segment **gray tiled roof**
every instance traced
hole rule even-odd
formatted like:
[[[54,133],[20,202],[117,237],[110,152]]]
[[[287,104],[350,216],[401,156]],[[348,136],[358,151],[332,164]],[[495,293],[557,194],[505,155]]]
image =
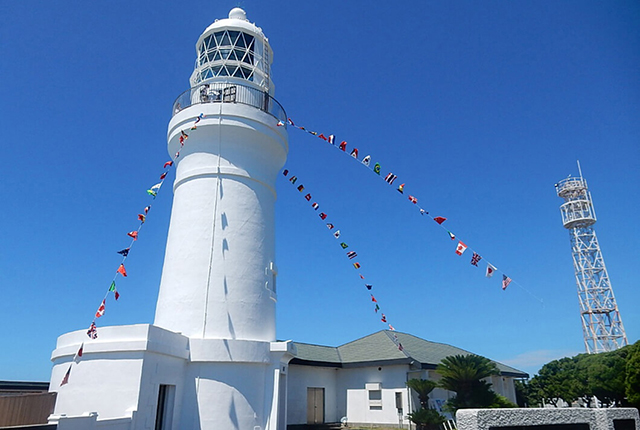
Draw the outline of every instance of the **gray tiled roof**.
[[[443,358],[453,355],[467,355],[471,352],[450,345],[428,341],[409,334],[384,330],[372,334],[337,347],[321,346],[294,342],[299,352],[293,362],[301,364],[310,363],[324,363],[331,365],[351,366],[357,364],[364,365],[385,362],[409,363],[413,361],[421,363],[425,367],[435,367]],[[501,373],[517,377],[528,377],[526,373],[501,363],[495,362]],[[393,338],[394,334],[403,347],[403,351],[399,350]]]
[[[331,363],[342,363],[337,348],[333,347],[294,342],[296,346],[297,350],[296,358],[307,361],[311,361]]]

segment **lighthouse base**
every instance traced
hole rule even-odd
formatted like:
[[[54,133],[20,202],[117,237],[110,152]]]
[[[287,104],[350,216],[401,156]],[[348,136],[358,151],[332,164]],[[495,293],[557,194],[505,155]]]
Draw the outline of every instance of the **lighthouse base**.
[[[49,422],[58,424],[58,430],[95,429],[141,430],[146,429],[219,429],[286,430],[286,395],[288,362],[295,354],[295,348],[291,342],[267,342],[226,339],[203,339],[191,338],[151,325],[100,327],[99,339],[87,340],[85,331],[73,332],[60,336],[52,356],[53,366],[50,389],[58,394],[54,412],[49,418]],[[74,355],[84,341],[83,355],[77,363],[73,361]],[[70,368],[68,383],[60,385]]]

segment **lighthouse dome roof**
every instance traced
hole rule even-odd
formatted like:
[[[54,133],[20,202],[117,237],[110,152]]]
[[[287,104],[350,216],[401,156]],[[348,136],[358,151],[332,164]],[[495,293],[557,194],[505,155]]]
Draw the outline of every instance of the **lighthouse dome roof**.
[[[252,23],[247,19],[245,10],[235,6],[229,13],[228,18],[222,19],[217,19],[210,25],[206,28],[200,37],[199,41],[206,35],[222,28],[231,28],[248,31],[252,33],[255,33],[264,38],[264,34],[261,28],[254,23]]]

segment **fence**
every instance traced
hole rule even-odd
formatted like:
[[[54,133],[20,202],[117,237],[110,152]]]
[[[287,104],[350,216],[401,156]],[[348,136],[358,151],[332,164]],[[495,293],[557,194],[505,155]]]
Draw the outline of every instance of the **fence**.
[[[36,424],[46,424],[48,416],[53,413],[57,393],[44,393],[4,396],[0,396],[0,427],[11,426],[16,426]]]
[[[235,103],[247,105],[255,107],[271,115],[286,124],[287,118],[285,110],[276,99],[272,97],[266,92],[249,86],[236,83],[223,83],[215,82],[188,89],[179,95],[173,104],[172,115],[176,114],[187,107],[198,104],[211,103]]]

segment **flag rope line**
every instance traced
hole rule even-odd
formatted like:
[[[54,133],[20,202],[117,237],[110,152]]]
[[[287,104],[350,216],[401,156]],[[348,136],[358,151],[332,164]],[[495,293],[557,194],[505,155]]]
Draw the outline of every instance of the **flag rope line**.
[[[370,298],[374,304],[374,311],[376,314],[380,311],[381,321],[387,324],[389,329],[393,332],[393,340],[400,351],[403,351],[403,346],[399,341],[394,328],[387,317],[382,311],[382,309],[374,295],[370,292]],[[333,223],[327,222],[326,225],[329,231],[333,232],[332,234],[337,241],[343,236],[339,228],[338,230]],[[304,195],[305,186],[301,184],[296,187],[306,201],[311,203],[312,199],[311,193],[308,192]],[[357,271],[361,280],[365,280],[365,278],[360,270],[363,266],[358,262],[351,263]],[[352,250],[350,251],[346,251],[346,255],[349,260],[353,260],[358,254]],[[351,247],[345,241],[339,241],[339,244],[343,251]],[[288,181],[294,186],[298,179],[299,178],[292,174]],[[319,202],[315,201],[310,205],[316,212],[320,207]],[[326,221],[329,216],[324,212],[320,212],[319,216],[322,221]],[[372,291],[373,285],[365,282],[364,285],[368,291]],[[288,177],[290,171],[286,169],[282,171],[284,177]]]
[[[359,160],[359,149],[354,147],[349,154],[347,148],[348,143],[344,141],[337,145],[335,135],[331,134],[326,136],[322,133],[315,132],[303,126],[296,125],[291,118],[287,118],[288,125],[321,139],[331,146],[358,161],[370,171],[374,173],[381,179],[390,185],[394,183],[398,176],[390,172],[383,178],[380,163],[376,162],[371,169],[371,156],[368,155]],[[412,195],[408,195],[408,201],[415,205],[421,215],[425,215],[437,223],[449,236],[452,241],[458,239],[458,243],[455,250],[456,254],[460,256],[468,249],[473,253],[470,263],[478,268],[478,262],[484,258],[472,248],[467,245],[443,225],[447,218],[440,216],[433,216],[424,208],[418,204],[418,199]],[[513,280],[489,261],[485,259],[486,266],[485,276],[490,279],[496,271],[502,273],[502,289],[505,290],[511,284],[515,285],[543,304],[543,300],[536,296],[518,282]],[[397,189],[399,193],[404,195],[406,183],[402,183]],[[286,126],[285,122],[279,120],[276,126]]]
[[[152,205],[148,205],[143,209],[143,213],[137,215],[140,223],[136,229],[126,234],[132,238],[128,247],[116,252],[122,255],[122,259],[119,265],[98,309],[94,315],[93,319],[87,332],[87,336],[91,339],[97,339],[98,335],[96,320],[104,315],[106,308],[106,301],[110,293],[113,292],[116,302],[120,296],[116,286],[116,281],[119,275],[123,277],[128,277],[124,263],[125,263],[133,246],[136,242]],[[187,129],[181,129],[179,139],[180,147],[172,160],[165,162],[163,168],[164,170],[160,176],[160,182],[152,186],[146,193],[155,200],[170,170],[174,165],[174,161],[179,157],[185,142],[189,136],[185,131]],[[83,354],[84,341],[75,355],[73,360],[64,376],[60,386],[68,384],[73,362],[78,364]],[[189,130],[196,130],[198,123],[205,117],[202,112],[195,120]]]

